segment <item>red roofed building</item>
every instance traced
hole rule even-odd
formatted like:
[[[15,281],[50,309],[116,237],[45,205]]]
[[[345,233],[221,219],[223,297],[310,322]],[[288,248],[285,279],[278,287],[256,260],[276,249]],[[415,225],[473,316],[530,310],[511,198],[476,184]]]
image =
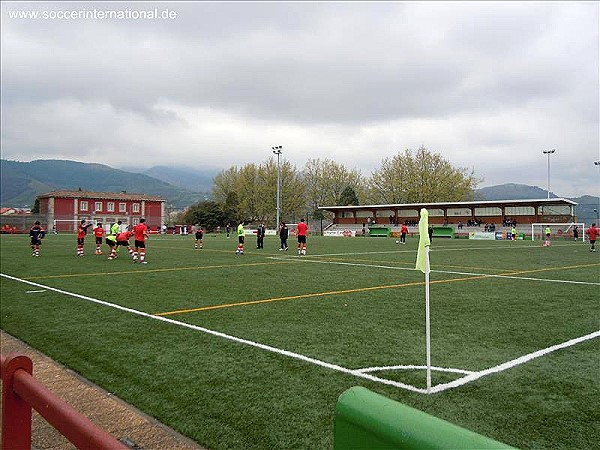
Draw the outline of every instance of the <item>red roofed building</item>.
[[[126,225],[138,225],[140,218],[145,218],[147,226],[154,231],[166,221],[165,200],[157,196],[151,196],[143,194],[113,193],[62,190],[51,192],[38,196],[40,207],[40,215],[45,217],[48,228],[55,226],[57,231],[72,232],[76,230],[78,222],[82,219],[86,219],[95,223],[102,222],[105,227],[120,220]]]

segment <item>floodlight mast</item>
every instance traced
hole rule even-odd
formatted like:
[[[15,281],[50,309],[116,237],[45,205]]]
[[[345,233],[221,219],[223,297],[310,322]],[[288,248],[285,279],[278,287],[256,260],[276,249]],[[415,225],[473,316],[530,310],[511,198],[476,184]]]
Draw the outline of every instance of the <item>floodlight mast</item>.
[[[547,197],[549,200],[550,196],[550,155],[554,153],[555,153],[556,149],[553,149],[549,150],[545,150],[542,152],[548,156],[547,161]]]
[[[272,149],[273,153],[277,155],[277,182],[276,205],[277,203],[276,210],[276,229],[278,233],[278,229],[279,230],[281,210],[280,203],[280,187],[281,183],[280,182],[281,174],[280,161],[280,157],[282,153],[282,146],[273,146]]]

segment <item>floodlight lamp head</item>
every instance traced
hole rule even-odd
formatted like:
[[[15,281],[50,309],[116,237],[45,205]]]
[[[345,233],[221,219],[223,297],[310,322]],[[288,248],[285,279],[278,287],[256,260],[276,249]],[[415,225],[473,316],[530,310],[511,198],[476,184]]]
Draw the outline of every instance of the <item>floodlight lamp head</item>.
[[[555,153],[556,149],[552,149],[550,150],[545,150],[544,149],[543,154],[551,154]]]

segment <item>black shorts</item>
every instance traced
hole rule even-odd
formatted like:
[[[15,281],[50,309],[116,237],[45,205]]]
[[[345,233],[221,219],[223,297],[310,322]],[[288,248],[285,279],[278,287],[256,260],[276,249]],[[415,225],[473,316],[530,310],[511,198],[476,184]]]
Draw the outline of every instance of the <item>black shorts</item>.
[[[143,241],[135,240],[135,247],[138,248],[145,248],[145,241]]]
[[[123,246],[128,247],[130,245],[129,242],[130,241],[117,241],[116,244],[118,246]]]
[[[84,238],[77,238],[77,244],[80,245],[84,245]]]
[[[301,243],[305,244],[306,242],[306,235],[298,235],[297,237],[298,243]]]
[[[100,245],[101,243],[102,245],[102,237],[96,237],[96,244]]]
[[[116,241],[112,240],[109,240],[107,237],[105,240],[105,243],[111,247],[117,246],[116,245]]]
[[[241,235],[239,237],[238,235],[238,240],[240,244],[244,244],[244,240],[245,236]]]
[[[33,239],[32,237],[31,242],[32,247],[34,245],[41,245],[41,239]]]
[[[198,239],[202,239],[203,237],[203,233],[201,232],[196,232],[195,234],[195,238]]]

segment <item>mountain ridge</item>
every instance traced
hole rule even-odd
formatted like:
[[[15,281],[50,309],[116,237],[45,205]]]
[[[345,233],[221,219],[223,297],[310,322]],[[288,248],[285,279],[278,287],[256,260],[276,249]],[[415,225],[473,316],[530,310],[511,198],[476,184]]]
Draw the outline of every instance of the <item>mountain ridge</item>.
[[[134,173],[112,168],[106,165],[95,163],[84,163],[66,160],[37,160],[29,162],[10,161],[1,159],[2,170],[0,200],[1,206],[32,206],[37,196],[47,192],[64,189],[97,191],[102,192],[119,192],[124,191],[160,195],[176,208],[182,208],[203,199],[206,194],[175,186],[145,174]]]
[[[162,196],[173,208],[184,208],[199,201],[210,198],[212,187],[212,178],[218,173],[217,169],[204,169],[194,170],[187,168],[164,166],[156,166],[137,172],[128,171],[97,163],[85,163],[67,160],[37,160],[29,162],[10,161],[1,159],[1,176],[0,203],[2,207],[31,207],[37,196],[54,190],[69,189],[75,190],[79,189],[103,192],[119,192],[123,191]],[[475,190],[475,200],[507,200],[547,198],[547,191],[537,186],[514,183],[506,183],[501,185],[489,186]],[[565,197],[578,203],[577,210],[578,220],[587,222],[598,221],[598,213],[600,206],[598,197],[587,195],[574,198]],[[551,198],[561,197],[551,192]]]

